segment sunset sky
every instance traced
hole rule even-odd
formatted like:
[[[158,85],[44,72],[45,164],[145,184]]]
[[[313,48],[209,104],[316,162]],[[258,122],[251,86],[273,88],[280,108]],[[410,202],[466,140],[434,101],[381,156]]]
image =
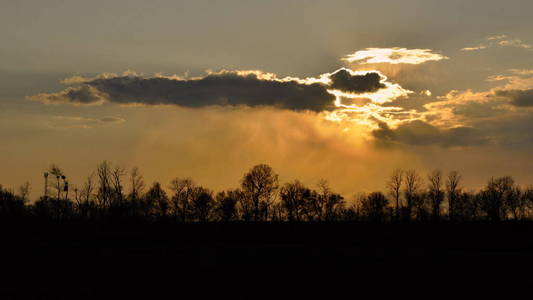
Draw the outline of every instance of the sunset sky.
[[[2,0],[0,16],[0,184],[11,189],[28,180],[33,184],[32,198],[42,194],[42,174],[52,162],[62,167],[73,186],[80,185],[103,159],[127,168],[138,166],[149,184],[157,179],[165,185],[174,177],[191,177],[200,184],[218,190],[238,186],[241,175],[256,163],[270,164],[283,182],[298,179],[311,186],[325,177],[336,191],[348,195],[361,191],[384,190],[386,179],[394,168],[417,169],[423,174],[435,168],[463,173],[465,188],[478,188],[492,176],[512,175],[522,185],[533,184],[533,1],[459,0],[439,1],[418,0],[394,1],[231,1],[152,1]]]

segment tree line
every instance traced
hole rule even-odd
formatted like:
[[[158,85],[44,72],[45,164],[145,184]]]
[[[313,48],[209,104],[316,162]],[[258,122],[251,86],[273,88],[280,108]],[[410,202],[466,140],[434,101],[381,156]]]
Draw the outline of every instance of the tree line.
[[[509,176],[490,179],[480,191],[466,191],[461,187],[462,177],[459,172],[453,171],[445,175],[437,169],[423,177],[417,170],[394,170],[387,180],[387,191],[358,194],[350,203],[341,195],[333,191],[326,180],[321,180],[313,189],[296,180],[281,184],[278,176],[270,166],[263,164],[254,166],[242,176],[239,188],[216,192],[197,184],[191,178],[175,178],[164,188],[159,181],[147,186],[138,168],[134,168],[129,171],[105,161],[98,165],[95,172],[88,176],[82,186],[71,189],[63,171],[54,163],[45,173],[44,194],[36,202],[30,202],[28,198],[31,188],[30,183],[25,183],[16,191],[5,189],[0,184],[0,217],[4,219],[35,218],[50,220],[74,220],[131,219],[151,221],[192,222],[318,222],[351,221],[386,222],[409,221],[449,221],[453,222],[480,221],[533,220],[533,186],[522,188]]]

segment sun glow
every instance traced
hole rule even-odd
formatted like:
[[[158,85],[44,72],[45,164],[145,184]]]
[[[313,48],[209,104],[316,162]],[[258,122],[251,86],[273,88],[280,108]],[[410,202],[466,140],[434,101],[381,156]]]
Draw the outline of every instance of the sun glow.
[[[354,123],[368,127],[370,130],[378,128],[377,122],[385,122],[392,126],[398,125],[403,121],[395,116],[402,114],[404,115],[413,113],[404,111],[403,108],[394,106],[382,106],[382,104],[388,103],[398,98],[407,96],[413,92],[403,88],[398,84],[389,82],[387,77],[380,72],[376,70],[354,71],[350,69],[342,68],[347,71],[352,75],[364,75],[370,73],[378,73],[382,79],[380,81],[385,87],[371,93],[362,93],[356,94],[334,89],[327,89],[329,93],[335,96],[334,104],[336,109],[330,112],[325,113],[324,118],[329,121]],[[368,99],[368,102],[363,104],[351,103],[349,104],[343,103],[342,99],[355,100]],[[338,71],[321,75],[321,78],[326,78]]]
[[[437,53],[433,53],[431,49],[410,49],[394,47],[395,48],[367,48],[345,56],[342,60],[349,62],[354,62],[360,64],[376,64],[380,63],[399,64],[420,64],[429,61],[437,61],[449,58]]]

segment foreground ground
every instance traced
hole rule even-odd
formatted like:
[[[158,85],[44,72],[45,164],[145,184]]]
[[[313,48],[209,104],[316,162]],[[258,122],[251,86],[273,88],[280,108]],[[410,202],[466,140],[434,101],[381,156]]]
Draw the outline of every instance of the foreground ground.
[[[124,299],[133,297],[175,299],[221,299],[229,296],[235,299],[292,299],[311,298],[337,299],[345,297],[367,299],[406,296],[430,299],[441,297],[456,299],[501,295],[505,299],[527,295],[533,290],[530,275],[533,269],[533,224],[374,224],[352,223],[317,224],[115,224],[3,224],[1,231],[1,266],[0,299]]]

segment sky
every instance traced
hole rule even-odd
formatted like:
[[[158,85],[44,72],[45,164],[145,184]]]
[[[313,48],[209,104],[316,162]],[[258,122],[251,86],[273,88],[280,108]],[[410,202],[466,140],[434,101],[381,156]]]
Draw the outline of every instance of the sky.
[[[512,175],[519,184],[533,185],[533,36],[532,1],[509,0],[433,1],[424,0],[328,1],[151,1],[2,0],[0,27],[0,184],[11,189],[29,180],[33,186],[33,198],[42,194],[42,174],[53,162],[62,168],[73,186],[79,186],[103,159],[128,169],[138,166],[148,183],[158,180],[165,185],[174,177],[191,177],[198,183],[217,190],[237,187],[243,174],[255,164],[266,163],[272,166],[283,182],[299,179],[311,187],[324,177],[336,191],[348,195],[363,191],[384,190],[387,178],[394,168],[417,169],[422,175],[438,167],[444,171],[459,170],[463,175],[465,188],[479,188],[492,176]]]

